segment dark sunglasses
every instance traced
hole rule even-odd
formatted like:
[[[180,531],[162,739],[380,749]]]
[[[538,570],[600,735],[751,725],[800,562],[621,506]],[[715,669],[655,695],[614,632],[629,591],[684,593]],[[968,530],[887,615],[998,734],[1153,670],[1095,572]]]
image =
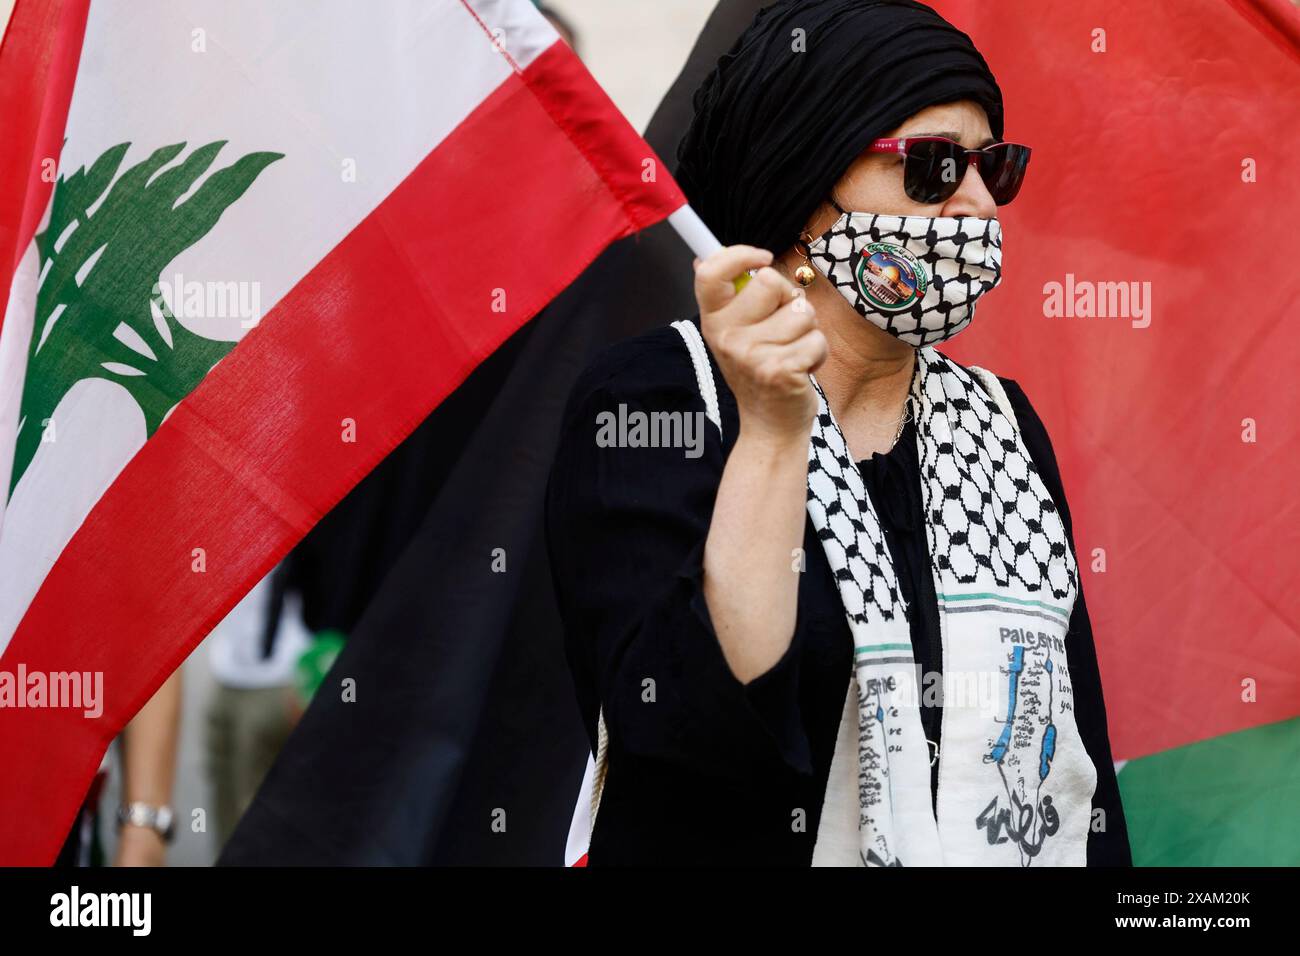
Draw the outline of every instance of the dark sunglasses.
[[[976,165],[982,180],[997,205],[1006,205],[1016,197],[1023,181],[1031,152],[1028,146],[1012,143],[999,143],[980,149],[968,149],[954,141],[943,137],[921,136],[904,138],[878,139],[867,148],[870,153],[900,153],[904,158],[904,189],[907,196],[916,202],[930,204],[946,201],[957,191],[969,165]]]

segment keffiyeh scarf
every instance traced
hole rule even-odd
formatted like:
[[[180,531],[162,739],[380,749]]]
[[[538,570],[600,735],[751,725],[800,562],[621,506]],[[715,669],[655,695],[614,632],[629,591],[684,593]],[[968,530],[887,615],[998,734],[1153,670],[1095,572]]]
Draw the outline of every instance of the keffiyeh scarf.
[[[1078,588],[1078,570],[1060,516],[1018,432],[1010,406],[994,375],[957,366],[931,347],[918,348],[908,404],[916,426],[928,547],[939,605],[943,676],[918,674],[907,617],[884,534],[853,457],[821,390],[809,451],[808,510],[835,578],[855,644],[854,659],[815,845],[813,865],[1084,865],[1096,774],[1076,727],[1066,652],[1069,623]],[[943,693],[937,813],[931,801],[930,751],[921,725],[920,706]],[[720,426],[712,374],[697,326],[678,323],[693,360],[710,419]]]
[[[918,349],[908,403],[916,428],[928,548],[939,607],[943,679],[918,673],[906,611],[883,531],[855,462],[822,390],[809,448],[808,511],[835,579],[856,649],[812,855],[813,866],[1084,865],[1097,774],[1076,727],[1066,650],[1070,619],[1078,591],[1078,570],[1061,518],[1020,436],[1012,409],[996,377],[978,368],[963,369],[929,346]],[[570,858],[584,849],[598,811],[607,761],[607,732],[600,714],[597,751],[588,768],[570,836]],[[688,347],[708,419],[721,431],[721,417],[708,353],[697,326],[685,321],[674,324]],[[942,693],[937,810],[931,800],[930,751],[919,714]]]

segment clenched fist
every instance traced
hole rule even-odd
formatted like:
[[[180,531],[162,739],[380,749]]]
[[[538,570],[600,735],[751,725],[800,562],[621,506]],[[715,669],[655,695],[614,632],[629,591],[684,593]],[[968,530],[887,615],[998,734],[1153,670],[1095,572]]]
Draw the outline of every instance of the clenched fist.
[[[729,246],[696,263],[694,289],[700,312],[702,333],[738,403],[742,431],[755,437],[785,441],[807,435],[819,404],[809,377],[826,359],[829,347],[815,320],[815,310],[771,264],[771,252],[746,245]],[[759,269],[739,294],[734,290],[733,279],[751,269]]]

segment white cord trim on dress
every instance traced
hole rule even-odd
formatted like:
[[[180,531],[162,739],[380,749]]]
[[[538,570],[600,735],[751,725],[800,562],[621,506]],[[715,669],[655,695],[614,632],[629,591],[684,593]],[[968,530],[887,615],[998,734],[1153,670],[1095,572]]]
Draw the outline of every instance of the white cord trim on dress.
[[[672,323],[685,342],[695,371],[698,387],[706,408],[706,416],[718,429],[721,438],[722,432],[719,401],[706,346],[698,328],[687,319]]]

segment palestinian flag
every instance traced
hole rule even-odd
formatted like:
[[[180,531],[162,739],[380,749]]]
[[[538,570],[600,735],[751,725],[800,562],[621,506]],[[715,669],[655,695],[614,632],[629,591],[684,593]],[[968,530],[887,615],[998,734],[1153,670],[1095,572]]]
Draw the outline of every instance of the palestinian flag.
[[[1084,588],[1098,648],[1113,748],[1135,865],[1300,865],[1300,599],[1297,589],[1296,449],[1300,444],[1294,376],[1300,359],[1292,318],[1300,301],[1300,188],[1300,159],[1295,134],[1300,122],[1300,11],[1294,0],[1160,0],[1136,5],[1117,0],[1043,4],[1034,0],[936,0],[934,7],[971,35],[999,78],[1008,106],[1008,137],[1035,145],[1031,184],[1001,213],[1007,239],[1004,285],[949,351],[960,361],[975,362],[1018,378],[1049,428],[1069,496]]]
[[[665,218],[685,201],[657,160],[528,0],[394,0],[377,9],[347,0],[292,4],[19,0],[0,52],[0,109],[7,121],[0,153],[0,508],[0,675],[102,675],[102,715],[33,701],[0,709],[0,863],[41,864],[52,861],[108,743],[202,638],[270,567],[485,358],[572,280],[608,243]]]

